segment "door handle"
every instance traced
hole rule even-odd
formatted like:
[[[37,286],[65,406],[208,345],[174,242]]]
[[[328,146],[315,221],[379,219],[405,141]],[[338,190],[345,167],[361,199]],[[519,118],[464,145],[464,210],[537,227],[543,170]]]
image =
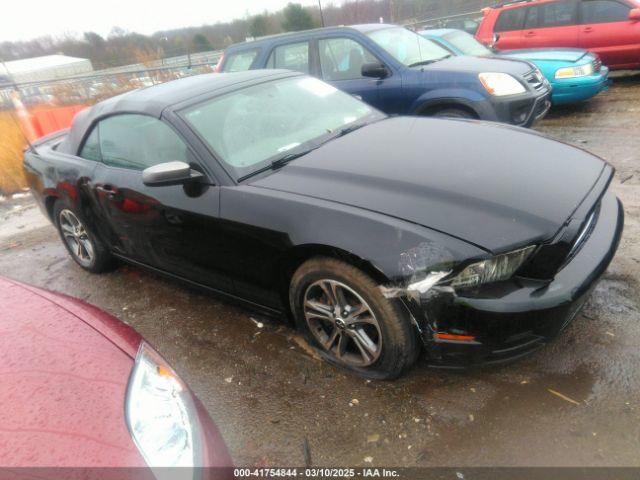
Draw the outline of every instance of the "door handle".
[[[109,198],[113,198],[115,197],[117,192],[116,191],[111,185],[98,185],[97,187],[96,185],[96,190],[104,194]]]
[[[593,28],[591,27],[585,27],[583,30],[584,33],[589,33],[593,31]]]
[[[530,31],[525,34],[525,37],[532,37],[536,36],[536,33],[534,31]]]

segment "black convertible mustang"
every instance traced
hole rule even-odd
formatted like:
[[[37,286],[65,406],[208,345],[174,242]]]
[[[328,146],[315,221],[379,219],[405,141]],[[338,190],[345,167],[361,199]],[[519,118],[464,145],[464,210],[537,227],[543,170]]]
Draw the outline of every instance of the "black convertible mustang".
[[[35,197],[56,226],[72,258],[88,271],[101,272],[113,267],[115,259],[125,260],[274,313],[286,313],[327,360],[371,378],[393,378],[414,362],[423,345],[432,364],[454,366],[510,360],[533,351],[563,329],[574,317],[615,253],[623,227],[623,207],[607,190],[614,171],[606,162],[584,151],[517,128],[470,121],[401,117],[389,118],[356,99],[316,79],[290,72],[273,70],[195,76],[128,93],[95,105],[77,116],[71,130],[42,140],[25,154],[25,168]]]

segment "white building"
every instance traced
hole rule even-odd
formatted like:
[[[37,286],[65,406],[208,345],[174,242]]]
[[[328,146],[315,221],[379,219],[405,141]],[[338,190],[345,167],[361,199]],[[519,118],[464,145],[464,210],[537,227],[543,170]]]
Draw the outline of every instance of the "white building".
[[[93,72],[93,67],[90,60],[62,55],[49,55],[44,56],[5,62],[3,67],[0,63],[0,76],[10,74],[16,83],[45,81],[54,80],[71,76]]]

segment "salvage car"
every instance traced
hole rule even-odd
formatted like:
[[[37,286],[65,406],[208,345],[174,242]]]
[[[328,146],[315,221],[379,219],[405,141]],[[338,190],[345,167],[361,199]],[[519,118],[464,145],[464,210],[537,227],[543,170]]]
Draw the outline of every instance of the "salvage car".
[[[623,226],[623,206],[608,188],[615,171],[605,161],[587,152],[519,128],[487,122],[387,116],[359,100],[315,78],[289,71],[260,70],[226,74],[199,75],[127,93],[79,112],[70,130],[38,141],[23,159],[27,177],[37,202],[56,226],[71,257],[87,271],[100,272],[113,268],[114,258],[139,265],[270,313],[288,315],[326,360],[369,378],[394,378],[415,362],[422,345],[433,365],[452,366],[506,361],[538,349],[570,323],[615,254]]]
[[[528,127],[543,118],[549,110],[550,85],[536,67],[528,62],[491,58],[456,58],[451,52],[405,28],[387,24],[371,24],[326,28],[271,36],[230,46],[219,63],[218,71],[231,72],[251,69],[280,68],[298,71],[315,76],[389,114],[393,114],[482,119]]]
[[[146,468],[173,467],[217,467],[207,470],[207,475],[229,478],[232,465],[224,441],[201,403],[163,358],[133,329],[112,316],[80,300],[0,277],[0,360],[3,366],[0,393],[0,467],[40,468],[31,474],[24,471],[18,477],[50,478],[41,467],[80,467],[87,468],[110,467],[130,468],[142,474],[136,478],[154,478]],[[120,478],[134,478],[120,471]]]
[[[535,65],[546,77],[552,88],[551,100],[553,105],[569,104],[587,100],[608,89],[609,85],[609,69],[603,65],[598,56],[585,50],[568,48],[511,50],[502,52],[486,47],[469,34],[460,30],[444,29],[435,29],[418,32],[423,36],[437,42],[445,48],[456,55],[486,56],[499,56],[505,58],[515,58],[528,61]]]
[[[534,48],[549,48],[566,47],[586,49],[599,55],[605,65],[614,70],[640,68],[640,0],[518,0],[483,10],[484,15],[475,37],[486,45],[492,45],[502,50]]]

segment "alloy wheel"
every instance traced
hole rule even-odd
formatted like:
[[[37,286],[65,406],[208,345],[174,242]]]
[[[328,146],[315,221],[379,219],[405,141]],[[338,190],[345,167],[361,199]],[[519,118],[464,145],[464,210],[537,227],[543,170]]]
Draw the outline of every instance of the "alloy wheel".
[[[59,215],[59,222],[61,231],[65,241],[68,246],[70,251],[75,258],[81,265],[86,267],[90,266],[93,261],[95,256],[93,243],[89,237],[86,229],[82,223],[74,213],[68,209],[63,209]]]
[[[311,284],[307,289],[304,296],[303,310],[308,327],[315,338],[326,351],[342,362],[352,366],[365,367],[374,363],[380,356],[382,349],[382,334],[377,318],[366,301],[351,288],[340,282],[328,279],[322,279]]]

